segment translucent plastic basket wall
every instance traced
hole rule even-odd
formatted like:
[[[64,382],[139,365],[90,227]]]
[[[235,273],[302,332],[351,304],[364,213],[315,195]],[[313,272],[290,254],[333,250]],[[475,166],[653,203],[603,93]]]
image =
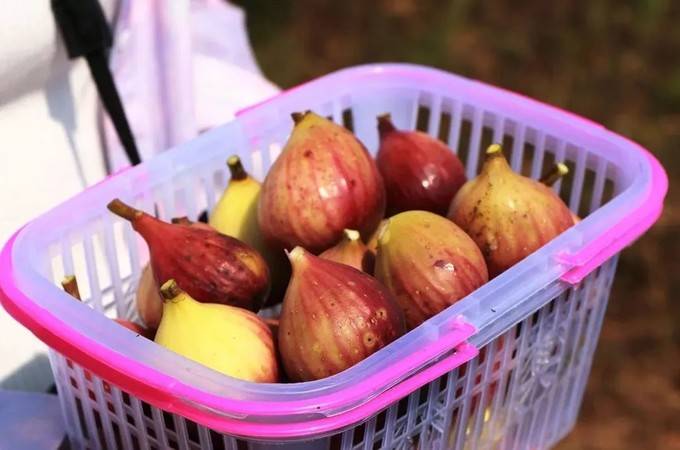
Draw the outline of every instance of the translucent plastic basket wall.
[[[388,65],[350,68],[299,87],[241,113],[236,120],[137,167],[121,172],[28,224],[7,243],[0,257],[0,298],[8,311],[52,348],[50,358],[73,448],[140,449],[318,449],[547,449],[568,432],[576,420],[614,274],[617,252],[644,232],[660,214],[667,183],[663,170],[645,149],[586,120],[508,92],[439,71],[414,66]],[[478,171],[483,150],[491,142],[503,142],[513,168],[535,178],[556,161],[566,161],[572,171],[555,189],[584,220],[508,271],[363,362],[333,377],[311,383],[258,385],[229,378],[183,358],[129,332],[105,316],[135,319],[134,291],[147,255],[146,246],[127,225],[106,211],[105,204],[115,196],[166,218],[185,214],[192,218],[211,208],[227,182],[225,159],[237,152],[250,172],[261,178],[277,156],[291,129],[290,111],[312,109],[348,126],[374,153],[377,145],[376,115],[389,111],[399,128],[420,128],[447,141],[465,163],[469,177]],[[85,303],[73,302],[57,285],[65,273],[76,273]]]

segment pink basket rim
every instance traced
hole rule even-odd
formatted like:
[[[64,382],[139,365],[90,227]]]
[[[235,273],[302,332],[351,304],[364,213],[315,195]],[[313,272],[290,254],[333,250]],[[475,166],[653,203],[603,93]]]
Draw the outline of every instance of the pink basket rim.
[[[447,332],[421,352],[413,354],[391,367],[390,373],[380,372],[366,379],[365,383],[348,386],[341,394],[335,393],[303,400],[280,402],[271,402],[233,399],[210,394],[180,382],[151,367],[136,362],[80,334],[48,311],[41,308],[17,288],[13,280],[11,253],[20,230],[8,242],[0,254],[0,301],[14,318],[23,324],[48,345],[68,357],[80,362],[86,354],[88,362],[105,361],[109,364],[83,365],[96,374],[117,384],[111,377],[114,373],[143,382],[149,391],[160,390],[172,393],[172,397],[184,403],[190,401],[215,410],[237,415],[279,416],[291,414],[292,410],[305,410],[310,413],[316,410],[339,409],[358,400],[369,400],[375,393],[370,390],[388,378],[399,382],[399,377],[421,367],[424,361],[429,361],[464,342],[475,333],[474,327],[460,319],[453,324]],[[106,370],[97,371],[98,366]],[[86,353],[81,352],[83,348],[87,349]]]
[[[59,319],[43,311],[12,284],[7,284],[7,268],[11,269],[11,248],[17,234],[14,235],[0,254],[0,302],[12,316],[33,331],[38,337],[60,353],[79,361],[96,375],[101,376],[105,373],[105,378],[143,400],[170,412],[182,415],[216,431],[244,436],[267,438],[286,438],[313,435],[338,429],[362,420],[438,377],[468,361],[478,354],[477,348],[463,341],[455,347],[454,353],[429,367],[420,371],[360,405],[334,416],[284,423],[257,423],[223,416],[207,408],[202,408],[184,400],[198,397],[199,402],[207,396],[203,393],[179,383],[159,372],[151,371],[159,377],[157,385],[152,385],[145,377],[139,378],[134,375],[147,368],[124,358],[109,349],[92,341],[86,352],[72,344],[75,332],[59,323]],[[236,406],[252,406],[258,414],[264,408],[271,408],[274,404],[265,402],[246,402],[222,398],[222,402]],[[461,328],[460,336],[470,334],[472,327],[465,324]],[[59,336],[50,329],[55,326],[64,332]],[[101,362],[109,361],[110,365]]]

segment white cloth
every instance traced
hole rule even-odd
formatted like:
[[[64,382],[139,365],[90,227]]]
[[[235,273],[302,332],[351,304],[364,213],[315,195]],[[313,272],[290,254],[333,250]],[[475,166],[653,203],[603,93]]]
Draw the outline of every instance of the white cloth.
[[[101,124],[96,90],[84,59],[69,61],[58,35],[48,0],[11,3],[13,7],[0,10],[0,129],[1,143],[0,163],[0,243],[4,243],[22,224],[106,176],[107,154],[109,167],[115,171],[129,164],[107,117]],[[118,0],[100,0],[110,22],[115,21],[111,66],[142,157],[147,159],[169,147],[192,137],[202,130],[226,121],[239,109],[273,94],[278,89],[262,77],[251,52],[241,10],[220,0]],[[43,345],[0,308],[0,388],[43,390],[52,382]]]

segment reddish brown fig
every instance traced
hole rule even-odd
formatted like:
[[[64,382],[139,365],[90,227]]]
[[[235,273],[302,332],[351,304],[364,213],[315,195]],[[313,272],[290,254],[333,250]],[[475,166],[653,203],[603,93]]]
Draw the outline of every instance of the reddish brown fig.
[[[374,254],[370,252],[362,240],[359,231],[346,229],[348,230],[344,230],[343,237],[335,246],[328,249],[319,255],[322,258],[348,265],[364,272],[371,274],[373,273],[374,259]]]
[[[294,271],[284,300],[280,321],[278,341],[283,362],[288,377],[293,381],[307,381],[319,379],[341,372],[369,356],[405,333],[404,317],[392,295],[374,278],[349,266],[317,257],[297,246],[288,256]]]
[[[491,277],[495,277],[521,260],[573,225],[574,221],[570,211],[561,199],[545,184],[513,172],[503,155],[501,145],[495,144],[487,148],[485,161],[479,175],[465,184],[454,198],[447,216],[470,235],[482,251]]]
[[[389,215],[409,210],[427,210],[441,215],[445,215],[453,197],[466,180],[463,164],[446,144],[420,131],[402,131],[395,128],[388,113],[378,117],[378,127],[380,138],[380,145],[376,160],[378,168],[384,180],[387,198],[387,211]]]
[[[375,275],[395,296],[400,306],[404,311],[409,328],[413,328],[464,297],[485,283],[488,279],[487,269],[482,255],[474,241],[452,222],[434,213],[423,211],[407,211],[391,217],[382,231],[378,241]]]
[[[347,228],[359,230],[365,238],[374,230],[383,216],[385,204],[385,194],[382,180],[374,162],[362,144],[350,131],[312,112],[302,114],[294,114],[295,125],[291,135],[281,154],[271,168],[263,184],[258,210],[258,220],[265,240],[274,248],[289,250],[298,245],[306,248],[316,254],[334,245],[342,236],[343,230]]]
[[[269,271],[263,258],[258,252],[241,241],[221,234],[211,229],[181,224],[169,224],[125,204],[116,198],[107,206],[112,212],[130,221],[134,229],[141,234],[149,246],[151,267],[156,281],[174,279],[190,296],[198,301],[232,305],[255,311],[260,309],[267,296],[269,289]]]
[[[163,307],[158,284],[154,278],[151,267],[148,263],[142,270],[136,293],[136,304],[138,313],[141,319],[146,326],[152,329],[157,329],[160,323]],[[171,223],[176,224],[191,225],[199,229],[214,230],[210,226],[201,222],[192,222],[185,216],[171,219]]]

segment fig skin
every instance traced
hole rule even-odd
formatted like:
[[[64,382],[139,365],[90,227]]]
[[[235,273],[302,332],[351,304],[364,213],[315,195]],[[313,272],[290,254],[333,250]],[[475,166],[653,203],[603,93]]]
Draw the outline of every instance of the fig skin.
[[[368,250],[367,246],[363,242],[358,231],[354,230],[344,230],[343,237],[340,242],[320,254],[319,257],[344,264],[348,265],[369,274],[373,274],[374,262],[374,253]]]
[[[136,293],[136,304],[138,313],[144,324],[149,328],[154,330],[158,328],[162,316],[163,306],[163,301],[159,291],[159,285],[154,278],[151,267],[148,263],[142,270]],[[210,230],[214,230],[210,225],[199,222],[193,222],[185,216],[174,218],[170,221],[174,224],[190,225],[200,229]]]
[[[374,233],[367,239],[366,243],[367,249],[375,255],[377,252],[378,242],[378,238],[380,235],[382,230],[386,225],[388,223],[388,219],[383,219],[379,224]]]
[[[349,368],[395,340],[406,331],[403,314],[390,292],[372,277],[352,267],[315,256],[297,246],[289,255],[293,269],[293,273],[284,301],[280,318],[278,343],[285,371],[291,381],[309,381],[328,377]]]
[[[542,183],[513,172],[503,155],[501,145],[493,144],[486,150],[486,159],[478,176],[464,185],[453,199],[449,212],[448,217],[470,235],[482,251],[492,278],[500,274],[536,250],[573,225],[574,220],[569,209],[554,191]]]
[[[377,165],[384,182],[387,198],[387,214],[391,215],[408,210],[424,210],[445,215],[453,197],[466,180],[464,165],[445,143],[420,131],[404,131],[396,129],[388,113],[378,117],[378,127],[380,138],[380,145],[376,160]]]
[[[136,293],[136,305],[138,313],[141,319],[146,326],[153,329],[158,329],[162,315],[163,307],[162,299],[159,292],[156,280],[154,278],[151,266],[147,264],[142,271]]]
[[[366,238],[374,231],[383,215],[385,207],[385,193],[382,180],[375,164],[363,145],[349,130],[311,112],[302,114],[294,114],[296,123],[291,135],[281,154],[272,166],[263,183],[258,210],[258,221],[265,240],[272,248],[290,250],[296,246],[302,246],[316,255],[332,246],[342,237],[343,229],[356,229]]]
[[[455,303],[488,281],[488,273],[482,254],[472,239],[456,225],[447,219],[428,211],[407,211],[391,217],[379,236],[375,272],[375,277],[391,291],[404,312],[409,329],[415,328],[424,321]]]
[[[133,227],[145,240],[149,247],[151,265],[155,281],[174,279],[180,287],[198,302],[217,303],[240,307],[256,312],[261,308],[269,292],[269,270],[262,256],[253,248],[234,238],[223,235],[213,229],[209,229],[192,225],[166,223],[150,215],[126,205],[116,198],[107,206],[112,212],[130,221]]]

